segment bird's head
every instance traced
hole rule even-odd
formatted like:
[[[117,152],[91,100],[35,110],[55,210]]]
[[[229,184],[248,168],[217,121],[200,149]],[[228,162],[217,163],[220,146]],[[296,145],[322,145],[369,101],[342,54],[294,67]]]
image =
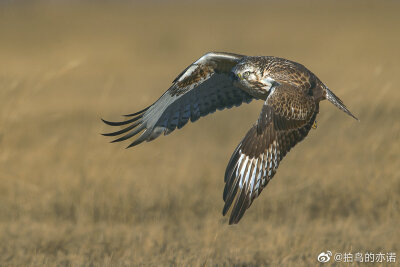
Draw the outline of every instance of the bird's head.
[[[237,64],[232,70],[231,75],[234,85],[245,90],[246,91],[251,90],[253,94],[255,94],[259,97],[263,98],[269,94],[270,89],[275,82],[274,80],[268,77],[264,77],[263,69],[253,62],[249,61],[245,61]]]
[[[238,63],[232,70],[232,71],[231,75],[235,85],[242,87],[247,87],[245,88],[253,87],[254,84],[259,82],[262,75],[260,72],[260,69],[249,63],[245,62],[241,63]]]

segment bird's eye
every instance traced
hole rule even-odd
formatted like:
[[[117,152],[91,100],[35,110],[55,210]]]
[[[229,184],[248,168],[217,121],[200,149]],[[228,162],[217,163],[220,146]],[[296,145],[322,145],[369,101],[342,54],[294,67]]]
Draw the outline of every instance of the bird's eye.
[[[250,76],[251,72],[249,71],[247,71],[243,73],[243,78],[248,78]]]

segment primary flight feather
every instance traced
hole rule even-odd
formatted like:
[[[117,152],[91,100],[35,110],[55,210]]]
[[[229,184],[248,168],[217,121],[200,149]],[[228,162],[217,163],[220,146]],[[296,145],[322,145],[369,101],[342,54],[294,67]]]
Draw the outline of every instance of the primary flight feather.
[[[167,135],[177,128],[182,128],[189,120],[193,122],[200,118],[216,111],[250,102],[254,99],[260,99],[265,101],[257,121],[236,148],[228,164],[225,174],[225,186],[223,196],[225,203],[223,210],[224,216],[234,203],[229,220],[229,224],[237,224],[251,204],[276,173],[279,163],[290,149],[306,137],[311,128],[316,126],[316,117],[319,111],[319,101],[326,99],[349,115],[358,120],[346,107],[341,100],[310,71],[301,64],[281,58],[269,56],[258,56],[254,57],[222,52],[211,52],[206,54],[182,71],[174,81],[171,87],[152,105],[136,113],[125,115],[129,119],[119,122],[102,121],[111,126],[126,126],[121,130],[103,135],[120,137],[111,142],[117,142],[126,140],[141,133],[128,147],[134,146],[146,141],[150,141],[162,134]]]

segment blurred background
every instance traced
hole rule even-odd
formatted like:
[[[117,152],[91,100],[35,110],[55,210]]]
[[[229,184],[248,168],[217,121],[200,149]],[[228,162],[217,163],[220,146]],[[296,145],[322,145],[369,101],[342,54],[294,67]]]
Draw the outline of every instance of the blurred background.
[[[220,266],[257,266],[261,265],[312,266],[317,264],[317,255],[326,250],[343,253],[369,252],[400,253],[400,154],[400,105],[399,77],[400,3],[396,1],[206,1],[199,2],[168,1],[5,1],[0,3],[0,243],[0,266],[125,266],[135,265]],[[99,134],[112,130],[99,119],[120,120],[120,115],[138,111],[155,101],[170,85],[173,79],[188,65],[208,51],[223,51],[251,55],[274,55],[303,63],[337,94],[361,121],[357,122],[327,102],[322,102],[317,128],[285,157],[275,177],[238,224],[230,227],[222,216],[223,173],[233,150],[258,117],[262,105],[260,101],[208,116],[166,137],[126,150],[128,143],[109,144],[110,139]]]

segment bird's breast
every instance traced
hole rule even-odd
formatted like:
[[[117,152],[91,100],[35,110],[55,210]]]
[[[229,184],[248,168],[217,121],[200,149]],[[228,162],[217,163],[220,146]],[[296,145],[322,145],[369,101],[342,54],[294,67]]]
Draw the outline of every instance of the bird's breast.
[[[266,85],[260,82],[256,81],[252,81],[245,84],[244,84],[240,82],[234,82],[234,85],[240,88],[252,96],[258,99],[263,99],[264,101],[267,97],[269,93],[270,86],[266,86]]]

